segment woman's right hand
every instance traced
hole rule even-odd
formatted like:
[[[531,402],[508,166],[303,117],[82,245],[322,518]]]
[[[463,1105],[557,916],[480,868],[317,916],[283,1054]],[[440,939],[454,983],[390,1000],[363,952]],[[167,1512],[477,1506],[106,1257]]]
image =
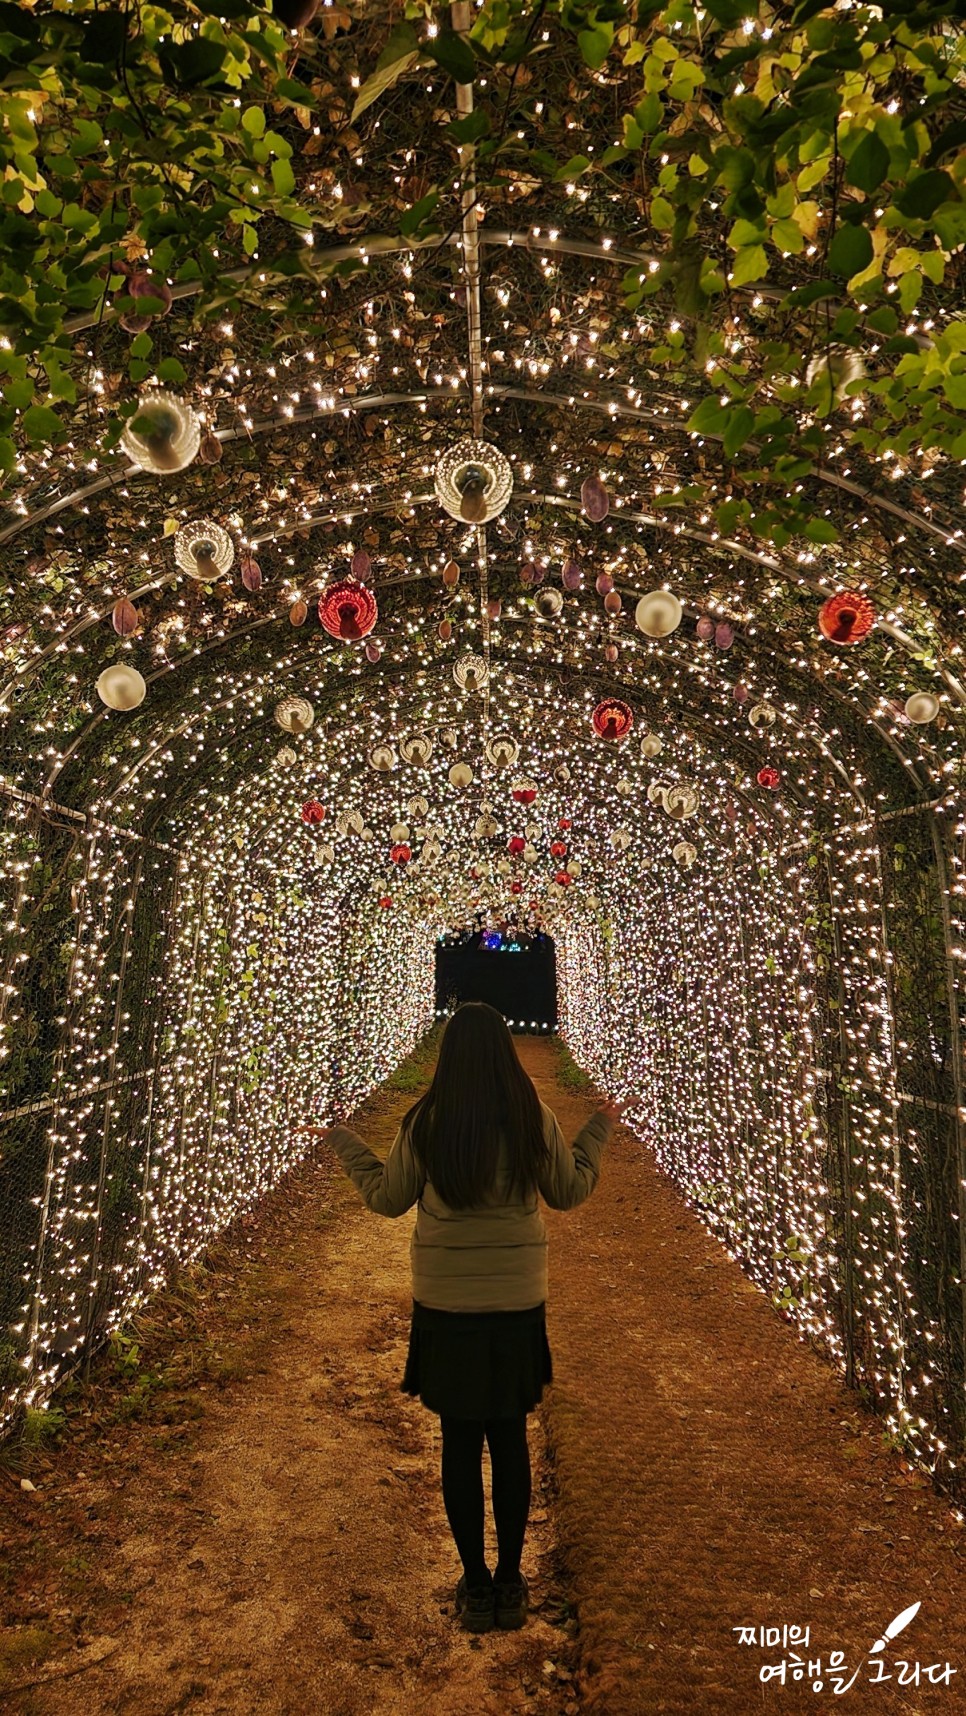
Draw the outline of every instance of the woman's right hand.
[[[615,1125],[619,1123],[623,1110],[623,1104],[614,1100],[609,1100],[601,1104],[599,1111],[602,1113]]]

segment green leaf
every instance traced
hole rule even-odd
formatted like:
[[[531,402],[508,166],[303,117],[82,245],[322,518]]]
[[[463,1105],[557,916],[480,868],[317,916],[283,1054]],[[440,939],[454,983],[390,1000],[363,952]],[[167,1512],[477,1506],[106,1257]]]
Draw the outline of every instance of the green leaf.
[[[839,541],[839,533],[831,521],[823,517],[815,517],[807,521],[804,528],[804,534],[808,540],[821,544],[830,544]]]
[[[709,396],[702,401],[688,419],[687,430],[692,433],[708,435],[721,435],[727,422],[729,407],[721,405],[717,396]]]
[[[843,224],[835,233],[828,253],[828,266],[832,272],[848,279],[870,265],[874,253],[871,235],[863,225]]]
[[[799,254],[804,248],[805,239],[801,229],[793,219],[782,219],[774,222],[771,235],[776,246],[785,254]]]
[[[26,410],[32,402],[34,391],[34,385],[32,380],[28,378],[10,381],[3,389],[3,396],[7,404],[15,410]]]
[[[585,64],[594,71],[603,65],[613,43],[614,33],[613,23],[598,20],[592,27],[578,32],[577,40]]]
[[[887,176],[890,162],[889,151],[874,129],[865,132],[847,163],[845,174],[846,182],[868,193],[874,192]]]
[[[674,211],[670,201],[659,195],[655,195],[651,201],[650,210],[651,225],[658,231],[670,231],[674,223]]]
[[[484,109],[477,108],[465,117],[449,124],[446,128],[446,134],[462,145],[469,144],[489,135],[491,129],[489,116]]]
[[[443,31],[440,35],[423,43],[424,50],[440,67],[451,75],[457,83],[468,85],[474,81],[476,63],[472,48],[468,40],[452,31]]]
[[[294,193],[296,186],[295,176],[290,161],[286,159],[277,159],[272,162],[271,171],[274,188],[278,196],[290,196]]]
[[[160,380],[184,384],[187,380],[187,374],[184,367],[179,360],[173,357],[168,357],[159,362],[156,367],[156,372]]]
[[[243,229],[242,236],[243,247],[247,255],[254,255],[258,248],[259,239],[257,230],[255,226],[251,224],[246,224]]]
[[[747,405],[738,405],[727,408],[727,419],[723,437],[723,449],[729,457],[733,457],[746,442],[754,427],[754,413]]]
[[[35,444],[61,439],[66,433],[65,427],[57,413],[47,406],[41,405],[32,405],[24,412],[22,420],[23,427],[31,442]]]
[[[166,40],[158,49],[158,58],[166,79],[180,85],[190,87],[201,83],[217,75],[222,70],[228,51],[226,47],[206,37],[196,36],[187,41],[177,43]]]
[[[351,125],[375,101],[398,82],[400,78],[415,67],[420,57],[420,46],[412,25],[405,22],[393,31],[372,75],[363,83],[357,95],[350,118]]]
[[[400,219],[400,229],[404,236],[411,237],[435,209],[439,199],[439,192],[435,188],[410,208],[404,211]]]
[[[942,203],[956,199],[957,194],[954,182],[948,173],[938,169],[930,169],[911,178],[906,185],[894,198],[895,205],[905,217],[920,220],[927,220]]]
[[[735,287],[752,282],[765,276],[768,269],[767,253],[763,245],[746,245],[737,253],[730,279],[731,285]]]
[[[261,107],[250,105],[243,111],[241,122],[243,129],[253,137],[262,137],[265,131],[265,114]]]

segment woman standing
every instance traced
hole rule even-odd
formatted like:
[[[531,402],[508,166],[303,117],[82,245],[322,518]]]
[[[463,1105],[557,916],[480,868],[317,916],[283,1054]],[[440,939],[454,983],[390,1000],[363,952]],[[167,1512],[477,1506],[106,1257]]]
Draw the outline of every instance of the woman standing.
[[[519,1565],[531,1502],[531,1475],[526,1421],[553,1376],[545,1319],[548,1278],[546,1229],[538,1206],[537,1191],[553,1209],[572,1209],[590,1195],[598,1181],[602,1147],[620,1111],[612,1102],[594,1114],[568,1149],[553,1112],[541,1102],[519,1059],[503,1015],[483,1002],[460,1005],[445,1027],[432,1084],[406,1115],[384,1163],[348,1127],[336,1126],[325,1134],[371,1211],[395,1218],[419,1201],[410,1248],[413,1298],[409,1348],[401,1387],[441,1417],[443,1501],[464,1570],[455,1595],[463,1626],[476,1632],[524,1625],[530,1589]],[[498,1561],[492,1576],[484,1558],[483,1438],[489,1447]]]

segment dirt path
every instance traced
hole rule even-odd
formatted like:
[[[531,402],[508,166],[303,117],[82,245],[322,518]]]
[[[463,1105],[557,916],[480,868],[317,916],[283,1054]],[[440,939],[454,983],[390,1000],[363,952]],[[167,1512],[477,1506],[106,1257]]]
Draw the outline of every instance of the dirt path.
[[[881,1444],[881,1427],[777,1314],[682,1202],[647,1150],[620,1131],[615,1134],[594,1196],[573,1213],[546,1212],[551,1249],[548,1329],[556,1371],[547,1413],[559,1494],[558,1532],[572,1575],[580,1626],[582,1712],[611,1716],[814,1709],[819,1698],[846,1697],[845,1709],[867,1712],[966,1712],[966,1533],[943,1500]],[[792,1651],[741,1644],[733,1628],[787,1625],[811,1628],[802,1681],[759,1681],[760,1666],[791,1661]],[[522,1038],[520,1055],[570,1138],[583,1122],[591,1103],[560,1088],[547,1042]],[[882,1653],[891,1679],[874,1685],[865,1653],[897,1613],[918,1599],[923,1606],[911,1626]],[[839,1651],[858,1678],[847,1692],[836,1693],[826,1671],[819,1693],[806,1665]],[[958,1671],[948,1684],[928,1684],[924,1668],[949,1661]]]
[[[945,1504],[880,1446],[880,1428],[787,1327],[683,1204],[642,1145],[616,1134],[596,1194],[575,1213],[545,1213],[552,1239],[548,1324],[557,1380],[531,1424],[535,1505],[524,1558],[538,1610],[523,1633],[473,1639],[456,1625],[451,1598],[459,1568],[440,1497],[438,1420],[398,1391],[408,1326],[410,1213],[395,1223],[371,1216],[324,1148],[294,1171],[182,1286],[153,1305],[127,1382],[105,1354],[88,1384],[67,1391],[63,1444],[31,1462],[35,1493],[21,1492],[0,1472],[7,1555],[1,1582],[0,1709],[18,1716],[255,1716],[500,1716],[520,1712],[590,1716],[814,1709],[833,1682],[759,1683],[759,1665],[790,1660],[790,1652],[739,1644],[736,1626],[809,1625],[805,1664],[840,1650],[858,1675],[845,1708],[877,1713],[966,1710],[966,1651],[962,1650],[966,1538]],[[898,1640],[884,1655],[892,1680],[871,1687],[863,1653],[897,1611],[918,1598],[923,1608],[903,1638],[910,1662],[955,1666],[951,1685],[897,1685]],[[558,1084],[551,1044],[523,1038],[520,1052],[571,1138],[593,1104]],[[356,1120],[376,1147],[388,1146],[412,1090],[382,1091]],[[553,1470],[542,1463],[543,1428],[551,1439]]]
[[[324,1147],[271,1193],[238,1236],[219,1249],[197,1290],[170,1296],[156,1307],[141,1351],[141,1374],[161,1370],[172,1382],[149,1391],[140,1418],[116,1422],[118,1403],[139,1393],[114,1381],[106,1358],[95,1365],[90,1388],[67,1400],[72,1425],[63,1446],[31,1467],[36,1494],[0,1487],[0,1509],[9,1508],[0,1639],[0,1710],[22,1716],[174,1716],[505,1716],[506,1712],[573,1716],[574,1621],[553,1560],[537,1420],[530,1419],[534,1477],[533,1519],[524,1559],[536,1612],[524,1631],[473,1638],[456,1621],[452,1595],[461,1569],[440,1496],[438,1419],[399,1391],[411,1305],[408,1247],[415,1211],[394,1222],[371,1215]],[[413,1093],[377,1094],[355,1120],[374,1147],[388,1146]],[[13,1694],[9,1689],[47,1674],[51,1682]]]

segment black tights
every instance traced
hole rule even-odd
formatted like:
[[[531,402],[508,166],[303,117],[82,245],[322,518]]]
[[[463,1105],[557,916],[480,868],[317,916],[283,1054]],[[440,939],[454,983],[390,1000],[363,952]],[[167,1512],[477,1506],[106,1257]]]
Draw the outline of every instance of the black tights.
[[[486,1584],[490,1578],[484,1555],[484,1496],[482,1463],[484,1433],[490,1451],[493,1509],[499,1555],[494,1577],[501,1582],[517,1578],[531,1500],[531,1476],[526,1413],[517,1417],[482,1420],[465,1420],[441,1416],[442,1444],[442,1487],[444,1503],[468,1586]]]

